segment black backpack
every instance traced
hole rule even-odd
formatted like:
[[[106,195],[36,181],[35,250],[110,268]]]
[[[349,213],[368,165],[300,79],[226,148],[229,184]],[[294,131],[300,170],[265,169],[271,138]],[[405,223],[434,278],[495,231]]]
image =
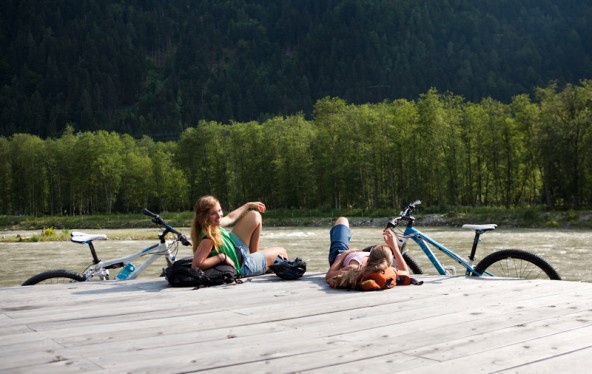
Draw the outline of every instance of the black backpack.
[[[220,264],[208,269],[204,270],[196,268],[191,268],[192,257],[177,260],[171,265],[164,270],[165,278],[172,287],[193,287],[198,288],[233,283],[241,283],[239,279],[236,271],[232,266],[225,264]]]

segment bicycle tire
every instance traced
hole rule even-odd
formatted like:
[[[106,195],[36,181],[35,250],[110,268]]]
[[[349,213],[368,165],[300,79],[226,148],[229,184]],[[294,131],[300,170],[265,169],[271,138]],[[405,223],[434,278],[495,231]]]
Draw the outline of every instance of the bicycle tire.
[[[520,249],[507,249],[491,253],[481,260],[475,268],[477,272],[485,276],[489,276],[486,272],[496,276],[512,278],[531,279],[541,279],[562,280],[557,271],[546,261],[537,255]]]
[[[42,284],[57,284],[62,283],[83,282],[87,279],[81,274],[66,270],[61,269],[59,270],[51,270],[37,274],[26,280],[21,286],[26,286]]]
[[[423,270],[421,268],[417,263],[408,253],[409,252],[406,252],[402,255],[406,263],[413,274],[423,274]]]

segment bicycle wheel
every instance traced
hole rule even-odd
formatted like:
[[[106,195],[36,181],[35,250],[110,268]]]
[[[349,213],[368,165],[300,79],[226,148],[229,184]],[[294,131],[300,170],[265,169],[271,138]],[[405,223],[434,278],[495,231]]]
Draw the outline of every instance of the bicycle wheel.
[[[82,274],[73,272],[66,270],[51,270],[36,275],[30,278],[23,283],[22,286],[27,286],[41,284],[56,284],[63,283],[82,282],[86,280]]]
[[[406,263],[413,274],[423,274],[423,272],[421,268],[414,259],[410,256],[408,252],[406,252],[402,255]]]
[[[562,280],[557,272],[550,264],[540,257],[534,254],[518,249],[507,249],[492,253],[479,262],[475,269],[479,273],[485,276],[490,276],[516,278],[531,279],[541,279]]]

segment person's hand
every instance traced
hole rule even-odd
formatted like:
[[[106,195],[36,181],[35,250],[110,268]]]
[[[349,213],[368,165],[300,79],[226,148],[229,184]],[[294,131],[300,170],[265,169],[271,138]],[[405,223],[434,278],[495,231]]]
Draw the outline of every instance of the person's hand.
[[[264,203],[260,202],[251,202],[247,204],[250,209],[255,209],[261,213],[263,213],[266,211],[266,207]]]
[[[236,269],[236,267],[232,260],[224,253],[220,253],[219,252],[218,257],[221,261],[221,264],[226,264],[231,266]]]
[[[386,228],[383,232],[383,238],[386,244],[391,248],[396,248],[398,251],[398,241],[395,234],[394,233],[390,228]]]

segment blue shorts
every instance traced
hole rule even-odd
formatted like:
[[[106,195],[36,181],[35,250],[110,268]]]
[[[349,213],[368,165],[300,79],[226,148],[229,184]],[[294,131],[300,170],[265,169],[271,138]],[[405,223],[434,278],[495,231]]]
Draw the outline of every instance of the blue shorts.
[[[332,227],[330,231],[330,238],[331,242],[329,252],[329,265],[331,265],[339,254],[344,252],[349,249],[349,243],[351,239],[351,232],[348,226],[341,224],[339,224]]]
[[[266,258],[264,253],[260,251],[251,254],[248,247],[235,233],[231,232],[230,236],[236,248],[240,250],[243,257],[243,263],[240,270],[241,277],[249,277],[254,276],[261,275],[265,273],[267,269],[267,263]]]

